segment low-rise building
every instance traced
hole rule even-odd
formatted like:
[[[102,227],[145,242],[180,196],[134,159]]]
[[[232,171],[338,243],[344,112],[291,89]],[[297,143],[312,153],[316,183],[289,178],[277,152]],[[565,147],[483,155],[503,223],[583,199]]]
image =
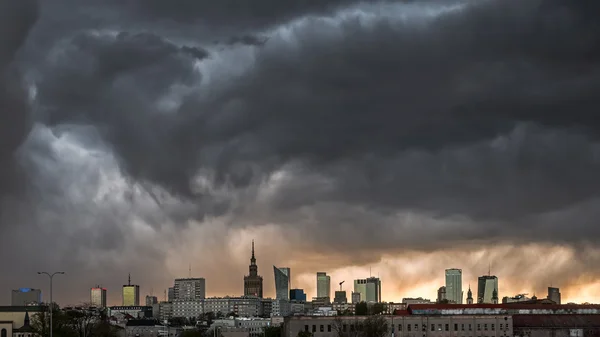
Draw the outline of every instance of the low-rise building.
[[[201,299],[175,299],[172,303],[172,317],[179,317],[191,319],[196,319],[204,313],[204,301]]]
[[[30,324],[30,316],[47,310],[46,306],[0,306],[0,337],[33,337],[35,334]]]
[[[403,298],[402,303],[407,304],[405,305],[420,304],[433,304],[434,302],[430,301],[432,300],[421,298],[423,297],[420,297],[416,298]]]
[[[563,314],[555,315],[513,315],[514,337],[587,337],[600,336],[600,315]]]
[[[403,337],[420,337],[424,336],[431,337],[460,336],[465,337],[496,337],[513,336],[512,321],[511,316],[416,316],[406,315],[404,316],[384,316],[389,326],[388,336]],[[368,316],[320,317],[299,317],[293,316],[285,319],[282,337],[296,337],[300,331],[304,331],[312,333],[314,337],[338,337],[338,331],[345,332],[356,331]]]

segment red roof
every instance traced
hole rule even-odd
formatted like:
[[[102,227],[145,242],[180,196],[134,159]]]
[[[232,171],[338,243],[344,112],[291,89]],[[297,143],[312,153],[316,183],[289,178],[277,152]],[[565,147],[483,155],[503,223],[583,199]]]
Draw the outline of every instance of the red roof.
[[[561,314],[558,315],[554,314],[549,315],[513,315],[513,324],[514,328],[539,328],[543,327],[556,328],[596,328],[600,327],[600,315],[583,315]]]
[[[529,304],[509,303],[507,304],[412,304],[408,306],[408,311],[417,310],[428,310],[461,309],[480,308],[484,309],[487,308],[492,309],[497,308],[502,309],[538,309],[557,310],[594,309],[600,310],[600,305],[567,305],[545,304]]]
[[[407,310],[395,310],[393,314],[393,315],[398,316],[406,316],[410,315],[410,312]]]

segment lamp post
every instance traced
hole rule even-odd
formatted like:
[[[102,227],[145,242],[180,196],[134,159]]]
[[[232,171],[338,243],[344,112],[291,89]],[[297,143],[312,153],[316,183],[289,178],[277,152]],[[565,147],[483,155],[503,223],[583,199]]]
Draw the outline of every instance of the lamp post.
[[[53,308],[52,290],[53,282],[53,277],[57,274],[66,274],[63,272],[55,272],[51,273],[47,272],[37,272],[39,275],[44,274],[48,276],[50,280],[50,330],[50,337],[54,336],[53,335],[53,320],[52,322]]]

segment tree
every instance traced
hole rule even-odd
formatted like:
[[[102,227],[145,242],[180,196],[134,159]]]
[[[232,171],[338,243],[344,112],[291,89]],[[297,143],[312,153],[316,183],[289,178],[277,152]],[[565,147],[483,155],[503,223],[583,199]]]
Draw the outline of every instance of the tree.
[[[268,326],[264,328],[264,337],[280,337],[282,332],[282,330],[280,326]]]
[[[105,312],[91,309],[89,305],[85,304],[74,309],[64,310],[55,310],[53,313],[53,335],[57,337],[117,337],[118,333],[117,328],[113,326],[109,323]],[[49,318],[49,314],[44,311],[33,316],[31,320],[31,326],[37,334],[44,337],[48,336]]]
[[[332,329],[336,332],[337,337],[358,337],[360,329],[361,322],[356,318],[350,320],[346,319],[343,319],[339,316],[333,319]]]
[[[355,314],[359,316],[366,315],[368,314],[368,306],[366,302],[362,301],[358,303],[357,302],[355,309]]]
[[[382,303],[374,303],[369,309],[371,315],[378,315],[384,312],[385,310],[385,305]]]
[[[189,330],[184,330],[180,335],[180,337],[205,337],[203,333],[200,330],[196,329],[187,329]]]
[[[297,337],[313,337],[313,334],[311,332],[302,330],[298,332]]]
[[[183,317],[173,317],[169,319],[169,325],[177,327],[183,326],[187,325],[189,320],[187,318]]]
[[[389,328],[388,323],[384,316],[380,315],[376,315],[367,317],[362,323],[362,337],[387,337]]]

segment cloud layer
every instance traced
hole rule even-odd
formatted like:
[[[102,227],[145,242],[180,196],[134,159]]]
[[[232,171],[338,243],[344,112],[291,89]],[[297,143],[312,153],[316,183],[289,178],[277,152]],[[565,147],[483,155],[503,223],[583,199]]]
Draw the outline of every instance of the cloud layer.
[[[35,2],[0,0],[0,5],[24,19],[6,22],[0,53],[0,130],[7,141],[0,148],[0,223],[2,235],[12,239],[0,252],[16,256],[7,268],[13,273],[1,287],[22,287],[39,268],[68,269],[70,288],[82,288],[78,295],[60,291],[65,301],[79,301],[89,286],[102,282],[116,291],[130,270],[142,285],[159,293],[174,276],[182,276],[190,262],[208,281],[214,294],[241,294],[241,277],[246,270],[248,241],[255,236],[266,257],[261,269],[268,274],[270,264],[291,265],[302,285],[317,268],[331,270],[343,277],[360,277],[368,264],[396,270],[415,257],[430,276],[449,266],[471,269],[473,279],[492,260],[514,261],[501,269],[507,292],[520,290],[510,284],[524,268],[534,268],[537,254],[571,256],[578,263],[533,278],[529,286],[538,291],[552,279],[570,289],[596,289],[586,265],[598,265],[594,235],[600,188],[594,176],[600,167],[599,123],[593,114],[600,101],[594,90],[600,85],[600,28],[591,15],[600,8],[596,1],[495,1],[297,1],[288,6],[263,0],[250,7],[228,6],[238,1],[182,1],[113,2],[57,0],[40,3],[39,16]],[[401,279],[401,272],[380,271],[400,284],[386,288],[390,297],[420,289],[416,278]],[[429,256],[452,256],[440,264]],[[464,267],[451,261],[469,261]],[[580,273],[580,278],[561,277]]]

